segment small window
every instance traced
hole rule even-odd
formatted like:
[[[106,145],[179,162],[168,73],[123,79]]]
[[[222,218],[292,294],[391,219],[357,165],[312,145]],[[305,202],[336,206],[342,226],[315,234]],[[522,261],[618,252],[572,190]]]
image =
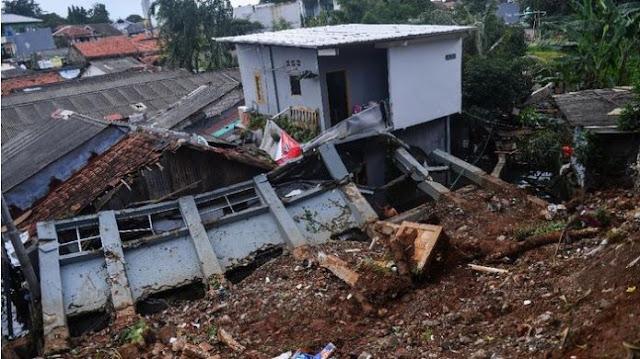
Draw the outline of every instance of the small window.
[[[301,89],[300,76],[295,75],[291,75],[290,78],[291,95],[301,95]]]
[[[264,103],[264,96],[262,86],[261,75],[259,74],[254,74],[254,78],[255,86],[257,101],[259,103]]]
[[[456,59],[456,54],[454,53],[450,54],[445,55],[445,59],[447,60],[451,60]]]
[[[296,60],[296,64],[299,68],[301,65],[301,61],[300,60]]]

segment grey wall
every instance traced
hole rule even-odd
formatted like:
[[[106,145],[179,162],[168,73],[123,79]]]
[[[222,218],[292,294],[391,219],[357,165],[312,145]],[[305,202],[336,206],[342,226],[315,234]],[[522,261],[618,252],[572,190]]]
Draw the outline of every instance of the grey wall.
[[[323,99],[324,129],[330,127],[329,108],[329,104],[327,99],[326,74],[333,71],[346,70],[347,72],[349,96],[349,110],[352,111],[354,105],[359,104],[365,104],[372,100],[376,101],[388,99],[387,66],[387,62],[386,49],[375,49],[372,44],[367,46],[352,46],[340,48],[338,56],[326,56],[318,57],[318,62],[320,70],[320,81],[322,89]]]
[[[413,126],[407,129],[393,131],[396,136],[410,145],[418,147],[427,153],[428,153],[436,149],[447,150],[446,145],[446,118],[439,118],[439,119]]]
[[[241,74],[246,105],[264,114],[274,115],[290,106],[306,106],[310,108],[320,110],[322,116],[322,108],[320,82],[318,77],[301,80],[301,95],[291,95],[289,76],[301,74],[306,70],[318,75],[318,67],[316,50],[285,47],[272,47],[273,57],[273,72],[269,50],[269,46],[243,45],[239,43],[236,47]],[[257,95],[254,78],[254,74],[260,74],[262,79],[262,87],[264,95],[264,103],[257,102]],[[301,66],[286,66],[286,61],[299,61]],[[279,103],[279,109],[276,99],[276,84]]]
[[[410,44],[407,46],[389,47],[389,82],[390,102],[392,117],[395,128],[400,129],[456,113],[461,112],[461,74],[462,38],[458,38]],[[444,57],[449,54],[455,54],[455,59],[448,60]]]
[[[27,58],[33,53],[43,50],[56,49],[50,27],[36,30],[22,33],[15,35],[14,40],[16,48],[16,56],[22,58]]]

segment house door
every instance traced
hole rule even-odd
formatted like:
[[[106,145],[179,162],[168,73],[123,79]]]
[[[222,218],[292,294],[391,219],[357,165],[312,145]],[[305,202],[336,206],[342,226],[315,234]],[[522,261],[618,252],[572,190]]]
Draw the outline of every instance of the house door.
[[[329,111],[332,126],[343,120],[349,116],[348,90],[347,79],[347,75],[345,70],[330,72],[326,74],[326,79],[328,95]]]

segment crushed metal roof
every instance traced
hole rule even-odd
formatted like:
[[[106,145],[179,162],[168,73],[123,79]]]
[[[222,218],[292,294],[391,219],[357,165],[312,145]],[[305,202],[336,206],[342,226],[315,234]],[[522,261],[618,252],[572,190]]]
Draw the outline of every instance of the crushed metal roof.
[[[255,44],[311,48],[319,48],[343,45],[414,39],[431,37],[450,34],[465,34],[474,27],[464,26],[426,25],[354,24],[340,25],[293,29],[274,32],[268,32],[230,37],[217,38],[215,41],[248,44]]]
[[[31,17],[24,16],[15,14],[3,13],[1,16],[1,21],[3,24],[22,23],[31,23],[42,22],[43,20]]]
[[[53,189],[44,197],[32,206],[32,215],[22,224],[23,228],[30,227],[34,231],[33,224],[42,221],[57,219],[76,214],[103,194],[108,190],[120,184],[122,180],[159,161],[165,152],[169,151],[174,152],[183,146],[223,157],[229,160],[268,170],[273,169],[273,163],[247,152],[239,147],[226,148],[194,144],[186,140],[181,136],[169,131],[143,131],[130,133],[105,152],[95,157],[88,163],[69,178]]]
[[[44,86],[38,91],[17,93],[2,97],[2,142],[5,142],[40,123],[48,121],[52,113],[59,109],[68,110],[95,118],[99,118],[116,113],[128,117],[134,114],[145,113],[150,117],[167,108],[200,86],[208,84],[216,86],[223,86],[233,81],[228,74],[238,70],[231,70],[193,74],[185,70],[150,72],[125,72],[77,79]],[[134,104],[142,104],[145,108],[136,108]]]
[[[614,109],[623,107],[633,100],[633,94],[628,87],[619,87],[618,88],[596,89],[573,92],[552,96],[555,102],[570,124],[574,126],[589,128],[596,130],[604,130],[607,132],[617,132],[617,122],[618,116],[613,116],[607,115]]]
[[[110,123],[75,114],[71,114],[68,118],[50,117],[47,122],[43,122],[27,131],[23,132],[2,144],[2,158],[1,162],[2,168],[1,180],[4,191],[9,190],[76,148],[108,127]]]

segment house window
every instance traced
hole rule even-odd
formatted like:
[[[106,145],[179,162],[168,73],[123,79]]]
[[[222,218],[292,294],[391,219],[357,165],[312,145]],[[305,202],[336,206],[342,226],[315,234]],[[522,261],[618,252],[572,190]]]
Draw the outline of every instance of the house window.
[[[254,78],[256,94],[257,102],[260,103],[264,103],[264,96],[262,86],[261,75],[259,74],[254,74]]]
[[[290,81],[291,95],[301,95],[301,89],[300,76],[296,75],[290,75]]]

